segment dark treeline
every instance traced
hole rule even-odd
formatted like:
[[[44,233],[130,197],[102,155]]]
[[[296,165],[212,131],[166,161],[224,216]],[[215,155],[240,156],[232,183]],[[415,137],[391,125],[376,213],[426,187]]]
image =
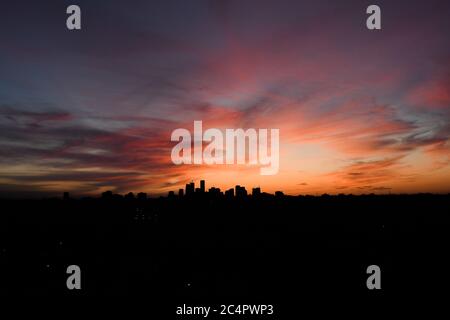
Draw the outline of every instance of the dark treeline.
[[[124,197],[106,193],[100,198],[71,199],[66,193],[64,199],[30,200],[1,200],[0,231],[0,293],[5,294],[31,294],[138,295],[185,299],[209,299],[244,298],[269,301],[303,293],[314,295],[350,293],[365,296],[379,296],[443,288],[449,264],[447,263],[450,219],[450,196],[425,194],[411,195],[319,196],[285,196],[279,192],[277,196],[260,193],[241,196],[210,192],[201,192],[179,196],[171,193],[169,197],[151,199],[142,194],[138,197],[129,195]],[[82,272],[82,290],[78,292],[66,290],[66,267],[71,264],[80,265]],[[382,272],[382,290],[377,292],[366,290],[366,268],[373,264],[380,265]]]

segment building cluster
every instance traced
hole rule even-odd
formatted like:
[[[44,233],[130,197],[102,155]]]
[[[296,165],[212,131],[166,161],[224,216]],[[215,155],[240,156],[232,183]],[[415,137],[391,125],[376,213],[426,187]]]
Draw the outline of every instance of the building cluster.
[[[195,183],[191,182],[186,184],[185,189],[178,189],[178,197],[180,198],[185,197],[189,197],[205,195],[214,196],[224,196],[228,198],[243,198],[248,196],[248,192],[244,186],[237,185],[233,188],[228,189],[223,192],[220,188],[212,187],[206,190],[206,185],[205,180],[200,180],[200,186],[196,188]],[[130,200],[135,199],[140,200],[145,200],[148,198],[147,193],[141,192],[135,195],[134,193],[130,192],[124,195],[116,194],[111,191],[106,191],[101,194],[101,198],[106,200],[119,199],[125,199]],[[256,187],[252,189],[251,195],[254,197],[258,197],[263,195],[260,187]],[[63,199],[67,200],[71,199],[69,193],[70,192],[63,192]],[[170,198],[174,198],[177,196],[174,191],[169,191],[168,196]],[[275,193],[276,196],[282,196],[284,195],[280,190]]]
[[[120,199],[122,198],[130,200],[134,199],[141,200],[146,200],[147,198],[147,193],[141,192],[136,195],[134,193],[130,192],[126,194],[123,196],[119,194],[115,194],[111,191],[106,191],[102,193],[101,198],[106,200],[115,199]]]
[[[228,189],[223,192],[220,188],[212,187],[206,190],[205,180],[201,180],[198,188],[195,187],[195,183],[193,182],[186,184],[185,189],[179,189],[178,194],[179,197],[198,195],[206,194],[213,195],[231,197],[247,197],[248,193],[244,186],[237,185],[233,188]],[[258,186],[257,188],[253,188],[252,192],[252,196],[257,196],[261,195],[261,190]],[[176,192],[171,191],[169,193],[169,197],[174,197]]]

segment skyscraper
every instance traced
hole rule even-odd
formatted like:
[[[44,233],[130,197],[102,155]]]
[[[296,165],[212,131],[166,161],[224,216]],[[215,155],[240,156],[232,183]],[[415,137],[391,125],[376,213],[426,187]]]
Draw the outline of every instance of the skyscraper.
[[[200,183],[200,192],[203,193],[205,192],[205,180],[201,180]]]
[[[188,196],[193,195],[195,190],[195,186],[194,182],[190,182],[192,183],[186,184],[186,196]]]
[[[236,185],[235,190],[236,197],[243,197],[247,196],[247,192],[245,188],[246,187],[241,187],[240,185]]]
[[[234,197],[234,190],[235,189],[232,188],[228,189],[225,193],[226,196],[229,197]]]

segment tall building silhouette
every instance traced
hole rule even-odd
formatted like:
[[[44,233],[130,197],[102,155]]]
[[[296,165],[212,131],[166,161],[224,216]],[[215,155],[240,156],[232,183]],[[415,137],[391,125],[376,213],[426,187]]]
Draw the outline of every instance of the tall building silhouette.
[[[195,190],[195,186],[194,182],[190,182],[192,183],[186,184],[186,196],[188,196],[193,195]]]
[[[205,191],[205,180],[201,180],[200,183],[200,192],[204,193]]]
[[[229,189],[225,191],[225,196],[230,197],[234,197],[234,189],[232,188]]]
[[[253,188],[252,192],[252,196],[259,196],[261,195],[261,191],[260,187],[255,187],[257,188]]]
[[[236,185],[235,190],[236,197],[243,197],[247,196],[247,192],[245,188],[246,187],[241,187],[240,185]]]

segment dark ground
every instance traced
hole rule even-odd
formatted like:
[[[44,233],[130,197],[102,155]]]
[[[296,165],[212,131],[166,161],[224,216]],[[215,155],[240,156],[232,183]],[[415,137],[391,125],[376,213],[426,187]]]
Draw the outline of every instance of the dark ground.
[[[131,199],[118,198],[98,199],[1,200],[0,231],[0,295],[120,295],[133,295],[141,297],[155,297],[160,301],[195,301],[224,303],[230,301],[280,303],[305,295],[312,297],[337,296],[353,296],[373,298],[396,297],[403,294],[420,295],[447,291],[449,267],[450,221],[450,195],[327,196],[317,197],[278,197],[263,195],[258,198],[247,197],[243,199],[216,197],[206,194],[189,198]],[[82,291],[66,289],[66,267],[72,264],[80,265],[82,272]],[[366,269],[371,263],[381,267],[381,290],[368,290],[366,286]]]

